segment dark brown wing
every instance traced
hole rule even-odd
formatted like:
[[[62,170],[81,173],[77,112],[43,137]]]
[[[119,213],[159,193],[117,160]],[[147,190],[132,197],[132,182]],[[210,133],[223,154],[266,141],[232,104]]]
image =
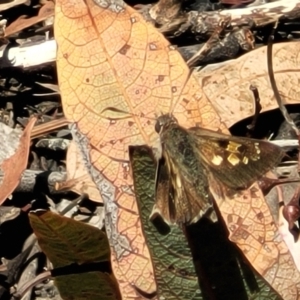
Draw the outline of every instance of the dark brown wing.
[[[171,184],[170,176],[169,171],[166,164],[164,159],[159,159],[156,172],[156,184],[155,203],[152,211],[150,215],[150,220],[154,219],[158,213],[163,218],[166,223],[170,224],[174,223],[175,209],[174,202],[169,200],[169,196],[173,188]]]
[[[165,221],[170,224],[177,223],[175,224],[192,223],[197,221],[213,207],[209,200],[208,189],[208,182],[206,177],[202,174],[198,174],[199,177],[192,176],[191,172],[179,163],[178,157],[175,156],[165,148],[163,153],[163,157],[159,162],[157,173],[156,194],[155,204],[152,212],[150,218],[153,218],[157,213],[161,215]],[[200,170],[205,170],[201,165]],[[203,187],[205,187],[205,193],[204,195]]]
[[[285,154],[281,148],[269,142],[241,137],[235,137],[196,127],[189,129],[189,131],[194,140],[194,143],[199,151],[199,160],[203,159],[203,164],[209,173],[215,177],[219,181],[232,189],[244,189],[248,187],[254,182],[279,163]]]

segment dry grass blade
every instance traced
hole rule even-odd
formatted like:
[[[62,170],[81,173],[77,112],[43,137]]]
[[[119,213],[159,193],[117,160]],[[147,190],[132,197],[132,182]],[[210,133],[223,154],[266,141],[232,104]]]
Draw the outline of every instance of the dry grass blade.
[[[40,124],[34,127],[31,132],[31,139],[39,138],[40,137],[44,136],[55,130],[57,130],[70,124],[70,123],[65,117],[61,117],[63,118],[53,120],[42,124]]]

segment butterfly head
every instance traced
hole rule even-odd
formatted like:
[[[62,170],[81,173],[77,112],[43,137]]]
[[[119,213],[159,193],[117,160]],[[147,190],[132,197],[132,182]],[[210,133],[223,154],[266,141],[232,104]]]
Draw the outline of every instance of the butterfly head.
[[[178,124],[178,122],[176,118],[171,114],[164,114],[160,116],[159,116],[156,121],[155,126],[155,131],[159,134],[164,130],[165,130],[169,127],[174,124]]]

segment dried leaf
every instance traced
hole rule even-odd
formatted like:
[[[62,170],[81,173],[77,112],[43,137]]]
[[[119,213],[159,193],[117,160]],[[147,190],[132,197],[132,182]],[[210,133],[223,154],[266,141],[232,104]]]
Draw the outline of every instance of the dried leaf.
[[[26,16],[21,16],[7,27],[5,31],[5,37],[7,37],[24,29],[36,24],[37,23],[45,20],[50,17],[54,15],[54,3],[51,1],[46,1],[44,5],[40,8],[38,15],[27,19]]]
[[[65,182],[57,182],[55,186],[56,190],[71,190],[76,193],[80,195],[84,193],[88,194],[89,199],[98,202],[103,203],[101,196],[97,187],[93,181],[89,173],[87,168],[84,163],[80,150],[73,140],[68,147],[66,163],[67,174],[67,178]]]
[[[11,128],[0,122],[0,140],[5,141],[5,143],[1,143],[0,148],[0,171],[3,175],[1,176],[0,189],[0,204],[4,202],[11,194],[18,185],[20,181],[21,176],[23,172],[26,168],[28,159],[30,143],[30,134],[33,127],[36,121],[36,118],[32,118],[27,125],[23,132],[19,130]]]
[[[292,257],[282,237],[279,233],[277,225],[274,221],[269,208],[261,192],[255,184],[250,188],[239,195],[235,195],[234,198],[224,197],[220,198],[214,187],[210,189],[217,203],[227,227],[229,231],[229,239],[235,243],[243,252],[246,257],[256,269],[264,278],[284,299],[298,299],[299,295],[299,290],[298,286],[300,279],[300,274],[295,265]]]
[[[21,212],[21,209],[17,207],[11,206],[0,206],[0,224],[3,224],[4,222],[12,220],[19,216]]]
[[[149,252],[145,244],[136,204],[132,190],[133,183],[129,168],[128,155],[128,145],[149,144],[158,138],[154,132],[154,125],[149,119],[154,119],[158,114],[172,110],[182,124],[189,127],[197,122],[213,129],[220,127],[220,121],[198,86],[195,78],[191,77],[186,85],[190,72],[180,55],[162,36],[154,27],[148,26],[139,14],[133,9],[120,2],[103,4],[106,9],[102,8],[92,1],[72,3],[71,11],[69,1],[63,0],[56,3],[55,31],[58,48],[57,63],[60,89],[66,118],[72,122],[76,122],[78,129],[74,137],[79,144],[96,182],[104,202],[106,211],[106,228],[112,249],[114,272],[119,282],[123,299],[141,299],[132,285],[149,294],[153,293],[156,289]],[[126,117],[115,120],[115,111],[111,112],[112,118],[107,117],[112,106],[123,112]],[[139,118],[135,115],[147,115],[147,118]],[[70,28],[78,28],[71,33]],[[105,118],[100,117],[105,111]],[[129,118],[127,113],[134,113]],[[76,73],[74,77],[69,75]]]
[[[223,121],[230,127],[239,121],[248,117],[253,116],[254,104],[253,94],[249,89],[250,84],[256,86],[260,95],[261,112],[268,111],[277,108],[278,106],[271,87],[269,81],[267,66],[267,56],[266,47],[261,47],[244,55],[237,59],[225,62],[221,64],[208,66],[195,74],[199,79],[199,84],[203,91],[217,111]],[[300,74],[298,71],[300,63],[300,59],[299,55],[300,49],[300,42],[292,42],[288,43],[279,43],[274,45],[273,56],[273,65],[276,82],[285,104],[299,104],[300,92],[298,88],[298,83],[300,79]]]

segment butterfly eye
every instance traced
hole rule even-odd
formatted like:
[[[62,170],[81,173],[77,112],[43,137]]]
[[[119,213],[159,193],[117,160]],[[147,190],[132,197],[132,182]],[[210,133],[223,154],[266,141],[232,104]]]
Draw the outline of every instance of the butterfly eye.
[[[159,119],[158,119],[155,124],[155,131],[158,133],[160,133],[162,126],[162,124],[161,124]]]

